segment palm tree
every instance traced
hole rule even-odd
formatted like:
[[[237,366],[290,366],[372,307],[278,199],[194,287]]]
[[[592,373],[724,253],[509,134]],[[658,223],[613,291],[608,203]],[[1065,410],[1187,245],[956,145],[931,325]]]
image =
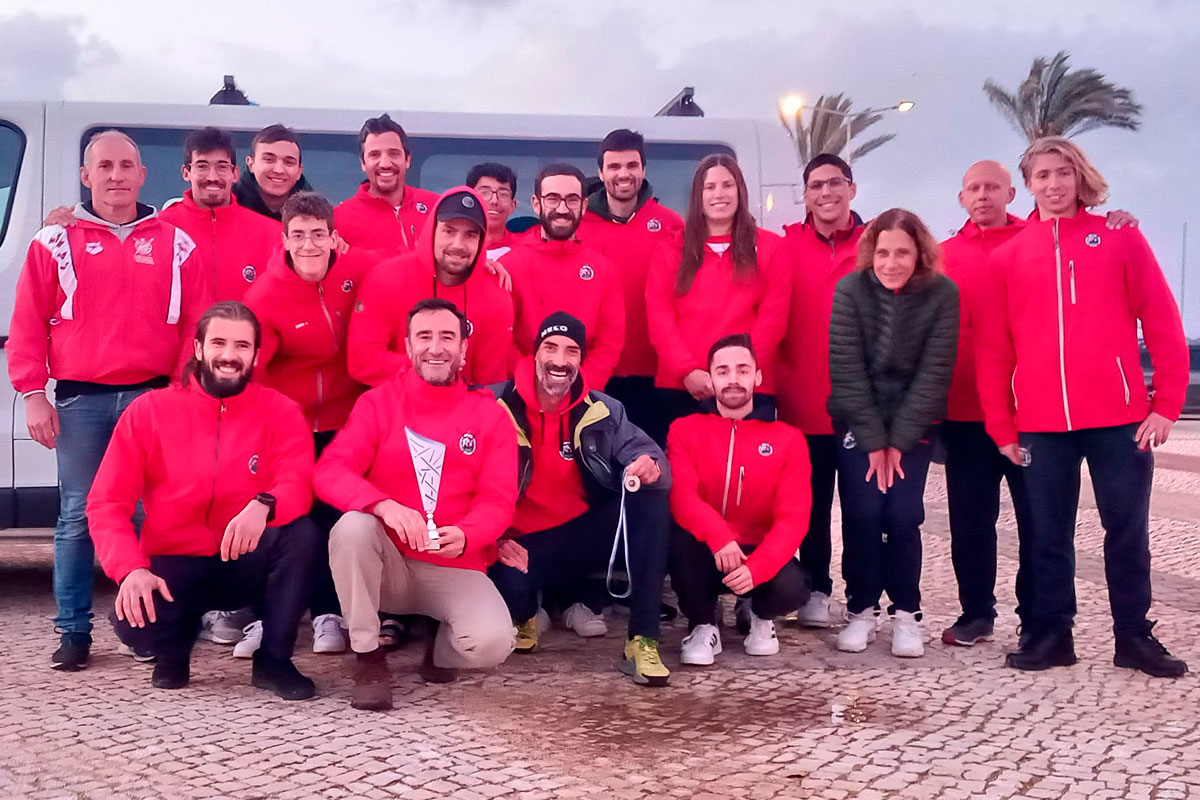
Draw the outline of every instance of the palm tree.
[[[1069,52],[1061,51],[1050,60],[1040,57],[1035,59],[1028,77],[1012,94],[990,79],[985,82],[983,88],[989,99],[1030,142],[1044,136],[1071,136],[1102,127],[1114,127],[1130,130],[1139,129],[1142,106],[1135,101],[1132,90],[1109,83],[1101,73],[1089,68],[1068,70]]]
[[[809,108],[811,120],[806,128],[802,122],[803,107],[796,112],[794,121],[787,118],[781,109],[780,118],[789,136],[796,143],[801,166],[805,165],[815,156],[824,153],[840,155],[853,140],[867,128],[882,119],[882,114],[868,112],[850,113],[852,100],[840,93],[821,97]],[[896,134],[885,134],[871,139],[850,151],[849,160],[854,162],[893,139]]]

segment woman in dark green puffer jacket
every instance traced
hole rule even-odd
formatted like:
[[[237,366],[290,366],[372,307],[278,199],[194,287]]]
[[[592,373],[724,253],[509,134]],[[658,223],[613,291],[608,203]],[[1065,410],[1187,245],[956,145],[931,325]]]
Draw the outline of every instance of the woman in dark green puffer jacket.
[[[843,572],[846,584],[848,623],[838,637],[838,649],[852,652],[863,651],[875,635],[880,597],[885,590],[891,602],[893,655],[911,657],[924,655],[920,623],[921,525],[924,520],[923,495],[930,458],[929,430],[943,418],[956,355],[959,315],[957,287],[940,272],[939,246],[919,217],[902,209],[890,209],[874,220],[865,231],[859,245],[858,270],[842,279],[836,289],[830,327],[831,392],[827,406],[841,441],[837,453],[838,484],[842,510]]]

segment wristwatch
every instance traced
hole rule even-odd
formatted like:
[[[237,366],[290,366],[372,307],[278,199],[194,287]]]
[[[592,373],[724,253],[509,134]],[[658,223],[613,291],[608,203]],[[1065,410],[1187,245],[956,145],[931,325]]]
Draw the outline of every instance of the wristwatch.
[[[268,511],[267,522],[272,522],[275,518],[277,501],[275,495],[265,492],[261,492],[256,495],[255,499],[267,507]]]

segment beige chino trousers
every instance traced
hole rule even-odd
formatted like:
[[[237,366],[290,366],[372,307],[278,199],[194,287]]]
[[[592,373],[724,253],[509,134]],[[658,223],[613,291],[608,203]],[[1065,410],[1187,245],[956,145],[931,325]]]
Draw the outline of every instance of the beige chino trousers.
[[[344,514],[332,530],[329,543],[330,566],[353,652],[364,653],[377,649],[380,626],[379,613],[425,615],[441,622],[434,645],[433,659],[436,666],[454,668],[490,668],[503,662],[512,652],[516,634],[506,604],[487,574],[475,570],[434,564],[404,557],[387,536],[381,522],[373,515],[354,511]]]

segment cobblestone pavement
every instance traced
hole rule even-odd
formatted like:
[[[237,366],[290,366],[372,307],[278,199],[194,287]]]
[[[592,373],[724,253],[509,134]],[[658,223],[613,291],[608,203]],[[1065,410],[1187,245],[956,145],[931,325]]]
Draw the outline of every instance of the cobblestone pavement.
[[[781,623],[782,652],[776,657],[745,657],[733,629],[725,628],[726,651],[713,669],[679,668],[680,623],[664,633],[664,655],[674,672],[669,689],[637,688],[612,668],[621,647],[622,616],[612,617],[608,639],[585,641],[560,628],[549,633],[542,650],[448,686],[427,686],[414,674],[419,644],[392,655],[397,709],[389,714],[358,713],[348,706],[350,656],[314,656],[309,629],[302,632],[297,664],[317,681],[321,697],[305,703],[286,703],[249,686],[249,662],[231,659],[229,648],[199,643],[189,689],[165,693],[148,687],[149,668],[116,654],[112,631],[100,624],[90,669],[73,675],[50,671],[50,547],[45,540],[0,539],[0,798],[413,798],[809,798],[1200,798],[1200,689],[1194,673],[1174,682],[1113,668],[1098,517],[1089,496],[1079,516],[1077,666],[1035,675],[1003,668],[1002,653],[1016,644],[1012,586],[1015,567],[1015,532],[1010,511],[1002,519],[999,640],[971,649],[947,649],[938,635],[957,613],[941,473],[929,479],[924,573],[927,655],[905,662],[890,657],[887,630],[865,655],[836,653],[833,631],[812,633]],[[1181,425],[1158,459],[1152,525],[1156,597],[1152,614],[1165,643],[1200,670],[1195,621],[1200,603],[1200,425]],[[102,578],[96,608],[111,608],[113,585]]]

